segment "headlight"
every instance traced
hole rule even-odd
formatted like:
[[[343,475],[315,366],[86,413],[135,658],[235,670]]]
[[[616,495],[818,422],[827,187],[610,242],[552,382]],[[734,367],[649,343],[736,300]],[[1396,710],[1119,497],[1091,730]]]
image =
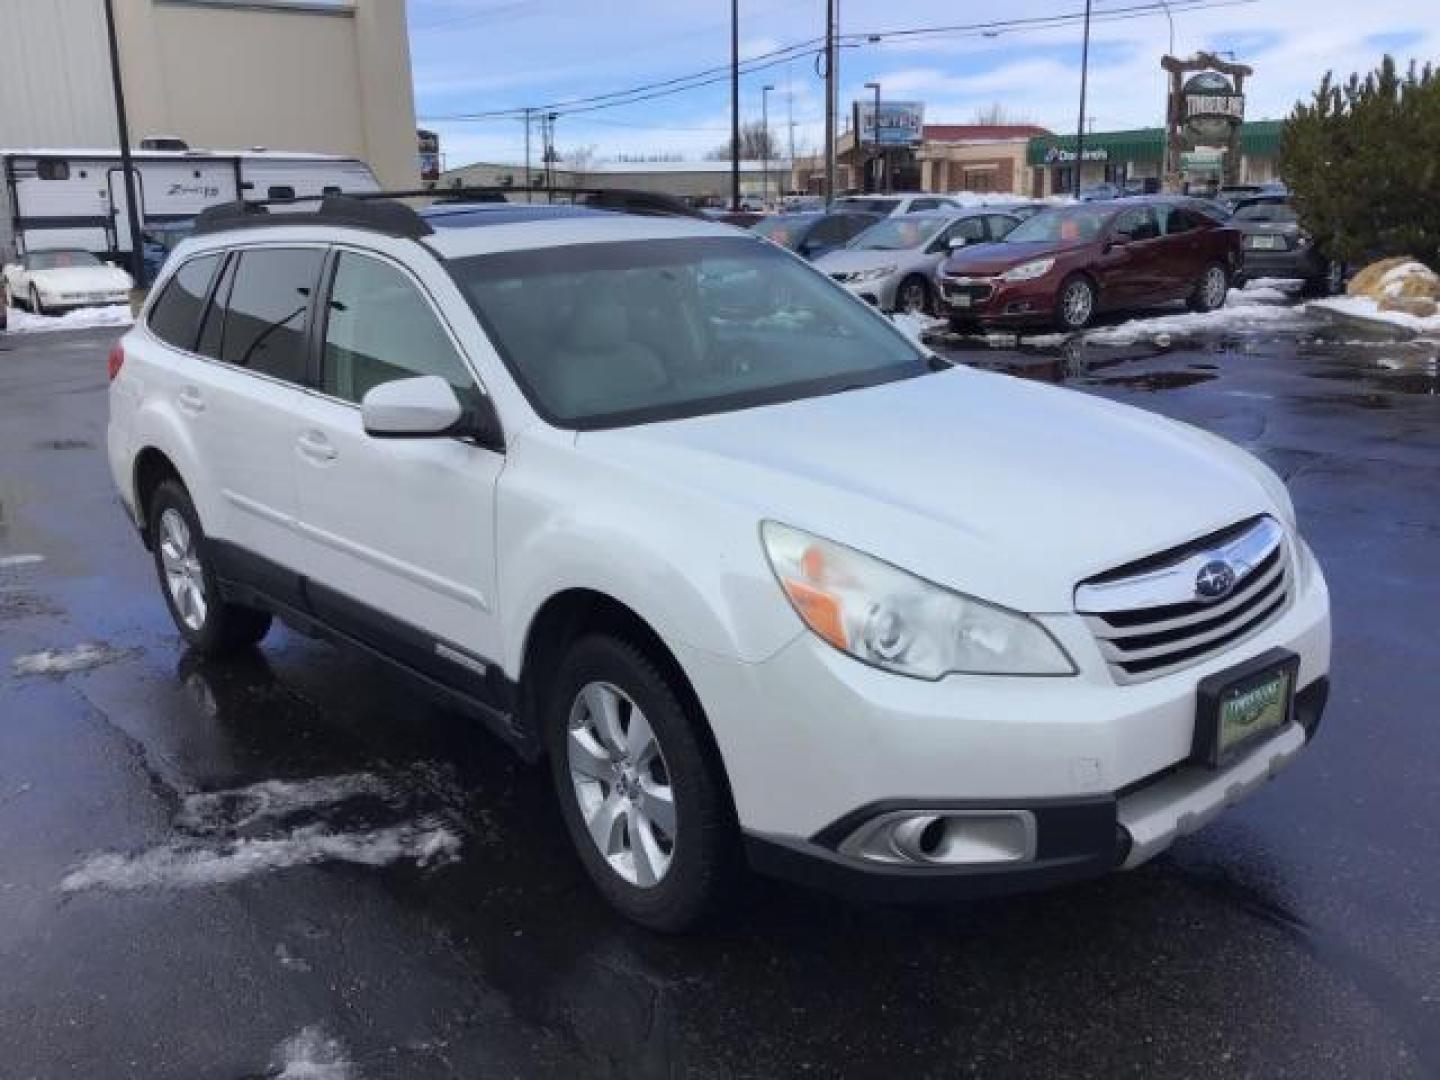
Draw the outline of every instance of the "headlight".
[[[1070,675],[1076,672],[1067,655],[1043,627],[1028,617],[940,587],[861,552],[774,522],[764,522],[760,533],[770,565],[795,611],[810,630],[836,648],[868,664],[903,675],[932,680],[949,673],[1020,675]]]
[[[895,264],[855,272],[851,280],[855,282],[867,282],[885,278],[894,274],[898,268]]]
[[[1021,264],[999,275],[1002,281],[1014,283],[1031,280],[1044,276],[1052,269],[1055,263],[1055,258],[1042,258]]]

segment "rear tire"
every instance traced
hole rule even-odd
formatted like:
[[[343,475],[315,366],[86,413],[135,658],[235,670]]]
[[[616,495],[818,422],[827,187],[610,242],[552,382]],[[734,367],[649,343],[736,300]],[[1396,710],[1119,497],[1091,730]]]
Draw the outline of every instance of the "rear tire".
[[[1055,315],[1055,323],[1060,330],[1067,333],[1083,330],[1091,321],[1095,313],[1097,296],[1094,284],[1085,275],[1075,274],[1064,281],[1057,295]]]
[[[1190,310],[1201,313],[1211,312],[1223,307],[1226,301],[1230,284],[1229,274],[1223,265],[1216,263],[1208,266],[1202,274],[1187,301]]]
[[[1318,277],[1306,280],[1303,291],[1306,296],[1315,298],[1330,297],[1344,293],[1344,264],[1333,260],[1327,262],[1324,273]]]
[[[722,768],[676,686],[647,653],[627,640],[599,633],[578,640],[563,659],[544,709],[544,735],[562,816],[583,865],[602,895],[621,913],[647,928],[667,932],[685,932],[712,917],[731,894],[740,872],[738,835]]]
[[[224,602],[204,541],[204,533],[189,494],[179,480],[163,480],[149,502],[149,533],[159,584],[174,623],[187,645],[201,655],[214,658],[250,648],[263,639],[273,622],[270,613]]]

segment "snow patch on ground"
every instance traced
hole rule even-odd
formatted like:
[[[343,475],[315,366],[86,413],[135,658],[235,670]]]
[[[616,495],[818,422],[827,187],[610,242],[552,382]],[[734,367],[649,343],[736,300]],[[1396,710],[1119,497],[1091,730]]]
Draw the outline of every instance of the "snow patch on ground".
[[[251,828],[264,823],[278,821],[290,815],[335,806],[348,800],[367,797],[377,799],[392,807],[399,807],[404,802],[395,789],[373,774],[353,773],[302,781],[270,780],[235,789],[190,794],[183,798],[174,823],[182,831],[201,835]]]
[[[947,325],[946,321],[921,314],[905,312],[896,312],[890,316],[895,326],[917,343],[922,343],[924,334],[944,329]]]
[[[1288,302],[1292,297],[1292,292],[1273,286],[1260,286],[1252,284],[1243,289],[1233,289],[1228,292],[1226,306],[1233,306],[1264,303],[1271,304]]]
[[[134,320],[128,305],[112,305],[103,307],[75,309],[55,316],[43,316],[13,308],[8,310],[8,333],[26,333],[81,329],[112,326],[123,327],[132,325]]]
[[[16,554],[18,555],[0,556],[0,569],[39,564],[45,561],[44,555],[35,554]]]
[[[280,1044],[275,1051],[271,1071],[265,1075],[272,1075],[278,1080],[353,1080],[358,1074],[348,1059],[343,1045],[317,1024],[303,1029]]]
[[[1255,300],[1254,294],[1267,291],[1258,290],[1232,291],[1225,306],[1214,311],[1204,313],[1192,312],[1131,320],[1113,327],[1104,327],[1087,331],[1084,336],[1086,343],[1104,345],[1128,345],[1164,337],[1264,330],[1297,329],[1306,324],[1306,306],[1282,304]]]
[[[125,650],[116,649],[103,643],[83,643],[67,650],[49,649],[15,658],[12,665],[16,675],[63,675],[91,669],[112,662],[125,656]]]
[[[457,859],[462,841],[451,829],[437,823],[416,822],[365,831],[337,832],[322,824],[306,826],[276,838],[203,841],[184,839],[165,843],[136,854],[102,853],[90,857],[63,879],[59,887],[67,893],[95,889],[126,890],[203,887],[228,884],[257,874],[326,862],[342,862],[377,867],[408,860],[422,867],[445,865]]]
[[[1421,317],[1406,312],[1381,310],[1373,298],[1359,296],[1349,296],[1313,301],[1310,306],[1319,311],[1345,318],[1380,324],[1420,334],[1440,334],[1440,315]]]

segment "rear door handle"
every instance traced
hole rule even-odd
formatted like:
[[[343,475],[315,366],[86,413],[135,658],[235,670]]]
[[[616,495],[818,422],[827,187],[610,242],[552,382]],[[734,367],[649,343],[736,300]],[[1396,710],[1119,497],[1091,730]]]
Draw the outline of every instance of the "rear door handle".
[[[323,433],[311,430],[306,432],[299,437],[297,444],[299,453],[317,463],[326,463],[332,461],[338,456],[338,452]]]
[[[179,393],[176,400],[179,408],[190,415],[195,415],[204,411],[205,407],[204,398],[195,386],[186,386]]]

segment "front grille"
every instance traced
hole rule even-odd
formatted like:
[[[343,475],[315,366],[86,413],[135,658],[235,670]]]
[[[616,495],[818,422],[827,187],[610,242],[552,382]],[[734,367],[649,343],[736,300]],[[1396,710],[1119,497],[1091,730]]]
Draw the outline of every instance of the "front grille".
[[[1076,605],[1097,640],[1098,645],[1116,682],[1134,683],[1164,675],[1199,662],[1259,632],[1283,612],[1292,595],[1290,562],[1282,528],[1273,519],[1263,516],[1088,580],[1077,589]],[[1220,599],[1210,600],[1198,596],[1197,577],[1201,569],[1216,561],[1227,563],[1236,575],[1232,588]]]
[[[973,304],[989,299],[994,291],[993,286],[989,284],[956,284],[945,280],[942,284],[943,295],[948,299],[952,299],[962,296],[968,296]]]

